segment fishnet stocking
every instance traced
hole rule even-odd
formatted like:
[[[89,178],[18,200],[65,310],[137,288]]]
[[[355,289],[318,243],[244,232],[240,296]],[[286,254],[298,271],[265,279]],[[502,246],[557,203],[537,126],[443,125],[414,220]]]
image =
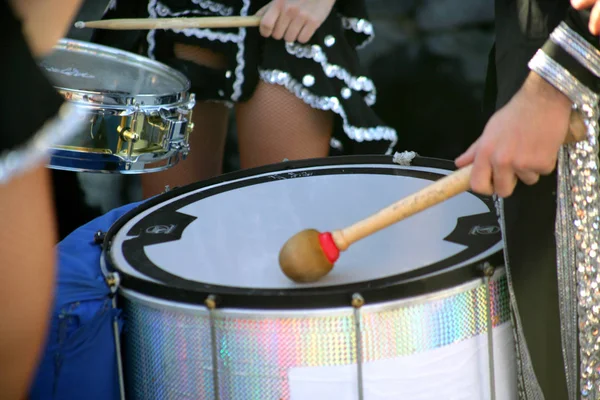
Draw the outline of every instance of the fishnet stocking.
[[[280,162],[286,158],[290,160],[324,157],[328,156],[330,140],[333,128],[333,113],[314,109],[295,96],[282,86],[268,84],[261,81],[251,99],[236,106],[236,113],[241,167],[245,169]]]
[[[163,192],[166,185],[173,187],[182,186],[213,177],[221,174],[228,121],[229,111],[225,105],[209,102],[198,102],[194,107],[192,120],[194,124],[194,129],[189,138],[191,150],[187,158],[174,167],[162,172],[142,175],[142,183],[143,197],[147,198]],[[226,64],[223,56],[205,48],[177,43],[174,47],[175,56],[180,59],[190,61],[213,68],[221,68]]]

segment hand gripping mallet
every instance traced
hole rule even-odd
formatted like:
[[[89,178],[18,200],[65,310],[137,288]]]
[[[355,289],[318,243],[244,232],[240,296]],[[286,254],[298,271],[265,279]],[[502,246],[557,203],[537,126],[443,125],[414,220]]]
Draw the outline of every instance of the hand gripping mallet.
[[[303,230],[292,237],[284,244],[279,255],[279,262],[282,272],[293,281],[300,283],[308,283],[317,281],[330,272],[338,258],[341,252],[357,241],[426,209],[442,202],[470,189],[470,182],[472,166],[467,166],[452,173],[440,179],[423,189],[344,229],[321,233],[314,229]],[[582,140],[586,134],[586,127],[578,113],[572,111],[568,133],[564,143],[570,143]]]

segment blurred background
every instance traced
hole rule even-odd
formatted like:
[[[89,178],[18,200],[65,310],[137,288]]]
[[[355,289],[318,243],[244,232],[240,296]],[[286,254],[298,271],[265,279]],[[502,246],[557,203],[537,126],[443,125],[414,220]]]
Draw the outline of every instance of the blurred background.
[[[384,122],[397,130],[399,139],[396,151],[416,151],[420,156],[453,159],[468,147],[480,134],[485,122],[482,107],[488,56],[493,42],[493,25],[494,13],[493,0],[367,0],[371,20],[375,29],[375,39],[360,51],[361,58],[377,87],[378,95],[374,108]],[[53,171],[55,182],[62,189],[55,191],[61,238],[93,218],[123,204],[141,200],[141,192],[138,178],[134,176],[114,175]],[[224,167],[225,173],[239,169],[235,124],[233,118],[228,135]],[[87,0],[77,18],[82,20],[99,19],[109,0]],[[72,30],[67,37],[85,40],[83,30]]]

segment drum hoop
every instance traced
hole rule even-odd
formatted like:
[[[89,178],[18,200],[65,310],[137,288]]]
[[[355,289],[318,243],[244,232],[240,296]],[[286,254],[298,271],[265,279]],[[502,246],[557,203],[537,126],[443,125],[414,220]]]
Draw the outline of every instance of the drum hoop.
[[[184,85],[184,90],[160,94],[140,94],[136,95],[75,89],[58,85],[53,85],[61,95],[68,98],[69,102],[86,106],[92,109],[111,109],[115,110],[132,109],[135,105],[141,110],[182,106],[190,101],[188,94],[191,87],[191,83],[184,74],[162,63],[131,52],[99,44],[65,38],[60,40],[54,50],[74,48],[88,52],[97,52],[115,57],[126,58],[134,62],[152,67],[170,76],[175,80]]]
[[[120,270],[112,258],[111,249],[113,238],[127,222],[144,211],[181,195],[206,187],[260,175],[304,168],[321,167],[350,164],[358,166],[368,164],[395,166],[391,156],[363,155],[359,156],[341,156],[318,159],[285,162],[226,174],[221,176],[175,189],[148,200],[120,217],[110,228],[105,237],[103,255],[108,265],[120,275],[121,287],[153,297],[158,297],[167,300],[192,304],[204,304],[208,296],[217,296],[220,307],[247,309],[272,309],[340,307],[348,306],[354,293],[360,293],[367,302],[380,302],[412,297],[450,288],[483,276],[482,265],[488,263],[497,267],[502,266],[503,258],[500,251],[480,260],[440,273],[445,267],[440,267],[429,274],[423,274],[424,268],[366,282],[358,282],[335,286],[287,289],[270,289],[238,288],[195,282],[193,289],[172,284],[167,285],[129,275]],[[431,158],[417,157],[410,163],[412,167],[436,168],[450,171],[456,169],[451,161]],[[472,193],[487,205],[492,213],[494,207],[492,199]]]

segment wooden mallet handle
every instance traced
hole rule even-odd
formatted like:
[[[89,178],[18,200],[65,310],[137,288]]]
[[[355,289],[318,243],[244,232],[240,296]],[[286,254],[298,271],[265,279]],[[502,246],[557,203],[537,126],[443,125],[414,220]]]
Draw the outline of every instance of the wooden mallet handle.
[[[79,21],[75,23],[75,28],[87,28],[117,30],[142,30],[165,29],[207,28],[224,28],[247,27],[255,27],[260,25],[261,17],[257,16],[232,16],[230,17],[202,17],[180,18],[158,18],[136,19],[114,19],[91,21]]]
[[[472,166],[467,166],[440,179],[416,193],[412,194],[368,217],[346,228],[332,232],[333,239],[339,251],[344,251],[353,243],[391,225],[455,196],[470,189],[470,182]],[[579,113],[572,111],[568,133],[564,143],[570,143],[583,140],[586,136],[586,128]]]

